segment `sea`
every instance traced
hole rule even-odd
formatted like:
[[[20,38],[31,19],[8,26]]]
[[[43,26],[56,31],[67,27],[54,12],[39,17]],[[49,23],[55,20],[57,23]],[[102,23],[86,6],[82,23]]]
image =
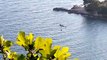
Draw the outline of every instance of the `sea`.
[[[16,40],[17,35],[19,31],[25,31],[26,33],[27,34],[31,32],[34,33],[36,39],[37,36],[47,37],[51,37],[53,40],[53,46],[56,45],[67,46],[70,48],[69,51],[72,55],[72,56],[67,59],[69,60],[74,60],[72,59],[77,58],[80,60],[107,60],[107,19],[98,18],[90,17],[86,17],[79,14],[69,14],[66,12],[59,12],[53,11],[53,8],[58,7],[67,8],[65,9],[70,9],[74,6],[72,5],[82,5],[83,1],[81,0],[0,0],[0,35],[3,35],[5,39],[15,42]],[[16,44],[10,48],[12,49],[12,50],[17,52],[20,53],[24,54],[26,52],[24,52],[25,50],[21,47],[16,45]],[[0,60],[2,60],[2,55],[0,55]]]

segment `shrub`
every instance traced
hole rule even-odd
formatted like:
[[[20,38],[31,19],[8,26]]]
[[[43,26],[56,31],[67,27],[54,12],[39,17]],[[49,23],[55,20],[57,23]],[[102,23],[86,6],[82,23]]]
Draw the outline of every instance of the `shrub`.
[[[107,0],[106,0],[102,2],[101,2],[98,0],[83,0],[84,4],[84,6],[87,12],[88,10],[89,13],[93,13],[97,12],[99,14],[103,14],[101,15],[106,16],[107,14]]]
[[[91,12],[95,12],[96,11],[97,13],[100,5],[100,2],[98,1],[94,1],[92,2],[86,6],[85,7],[86,11]]]
[[[6,60],[65,60],[72,54],[68,52],[69,48],[67,47],[63,47],[56,45],[58,46],[54,46],[52,49],[52,38],[44,38],[39,36],[38,38],[37,36],[35,40],[34,38],[34,34],[33,33],[29,33],[29,35],[26,35],[25,32],[21,31],[18,33],[17,39],[16,37],[16,41],[17,45],[18,45],[24,48],[25,50],[26,52],[27,50],[27,54],[23,55],[25,54],[18,54],[15,52],[11,51],[10,47],[14,44],[10,41],[4,39],[3,36],[0,36],[0,52],[3,56],[3,59]]]

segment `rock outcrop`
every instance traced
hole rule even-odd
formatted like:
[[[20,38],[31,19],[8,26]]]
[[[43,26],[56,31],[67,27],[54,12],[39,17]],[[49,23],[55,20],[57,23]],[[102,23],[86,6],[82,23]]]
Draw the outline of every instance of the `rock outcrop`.
[[[54,8],[53,11],[60,11],[69,12],[70,10],[63,8]]]
[[[71,9],[60,8],[56,8],[52,9],[55,11],[59,11],[68,12],[69,14],[72,13],[79,14],[87,16],[96,17],[102,17],[107,18],[107,1],[106,0],[102,2],[101,2],[98,0],[82,0],[84,1],[83,6],[74,5]]]
[[[76,14],[80,14],[84,16],[93,17],[104,17],[100,14],[98,14],[95,12],[91,13],[86,11],[85,8],[80,6],[74,5],[71,9],[61,8],[54,8],[53,11],[59,11],[66,12],[70,14],[72,13]]]
[[[72,13],[78,14],[87,15],[89,14],[85,9],[84,7],[80,7],[76,5],[74,5],[71,9],[59,8],[53,8],[53,11],[57,11],[68,12],[69,14]]]

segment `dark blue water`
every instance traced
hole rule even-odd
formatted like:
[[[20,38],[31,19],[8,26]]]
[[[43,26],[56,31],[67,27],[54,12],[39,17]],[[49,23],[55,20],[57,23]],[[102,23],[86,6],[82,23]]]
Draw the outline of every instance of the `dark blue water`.
[[[76,57],[80,59],[81,60],[107,60],[107,20],[99,19],[86,18],[80,15],[64,13],[65,12],[55,12],[51,10],[55,7],[62,7],[69,8],[69,9],[75,4],[81,4],[82,2],[82,0],[0,0],[0,34],[4,36],[5,38],[9,40],[14,41],[16,40],[17,33],[21,30],[26,32],[27,33],[32,32],[36,35],[34,36],[52,37],[53,39],[53,44],[55,45],[68,46],[70,47],[70,51],[72,54],[72,58]],[[23,52],[23,50],[19,49],[21,48],[16,45],[12,47],[12,49],[18,52],[24,53]],[[65,26],[67,27],[60,27],[60,24]]]

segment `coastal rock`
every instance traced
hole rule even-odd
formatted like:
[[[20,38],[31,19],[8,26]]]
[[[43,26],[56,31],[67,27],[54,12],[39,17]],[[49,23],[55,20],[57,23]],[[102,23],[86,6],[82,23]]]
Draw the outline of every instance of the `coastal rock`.
[[[61,8],[53,8],[53,11],[59,11],[68,12],[69,14],[72,13],[78,14],[87,15],[89,13],[83,8],[85,7],[80,7],[76,5],[74,5],[71,9]]]
[[[84,7],[80,7],[80,6],[75,5],[70,9],[69,13],[73,13],[77,14],[88,15],[89,14],[85,9]]]
[[[72,13],[76,14],[80,14],[84,16],[95,17],[101,17],[103,16],[96,13],[90,13],[85,10],[85,7],[77,6],[79,5],[75,5],[70,9],[62,8],[58,8],[58,7],[53,9],[53,11],[59,11],[66,12],[70,14]]]
[[[63,8],[54,8],[53,11],[61,11],[68,12],[70,10]]]

